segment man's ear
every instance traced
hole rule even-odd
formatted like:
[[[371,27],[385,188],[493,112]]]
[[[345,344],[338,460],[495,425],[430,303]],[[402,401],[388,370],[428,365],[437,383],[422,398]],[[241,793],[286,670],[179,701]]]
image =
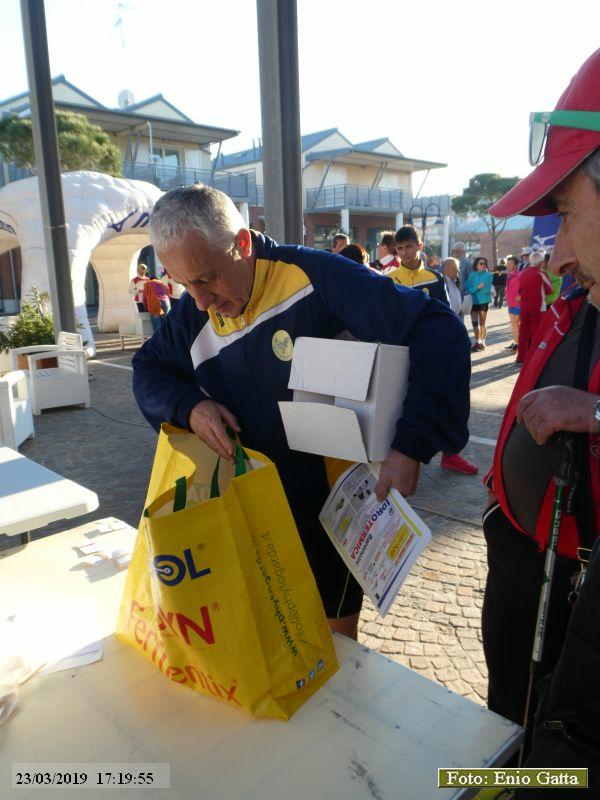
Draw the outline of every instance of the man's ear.
[[[420,242],[417,247],[419,253],[420,252],[423,250],[424,244],[423,242]]]
[[[242,257],[246,259],[250,257],[252,253],[252,241],[250,232],[247,228],[243,228],[238,231],[235,239],[236,245]]]

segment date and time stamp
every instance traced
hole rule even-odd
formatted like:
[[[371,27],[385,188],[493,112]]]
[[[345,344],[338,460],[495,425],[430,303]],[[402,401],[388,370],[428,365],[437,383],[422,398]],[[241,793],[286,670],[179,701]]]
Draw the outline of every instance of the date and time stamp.
[[[12,789],[26,788],[30,789],[34,786],[78,789],[89,788],[146,788],[167,789],[171,787],[170,763],[61,763],[54,762],[50,763],[13,763],[12,768]]]

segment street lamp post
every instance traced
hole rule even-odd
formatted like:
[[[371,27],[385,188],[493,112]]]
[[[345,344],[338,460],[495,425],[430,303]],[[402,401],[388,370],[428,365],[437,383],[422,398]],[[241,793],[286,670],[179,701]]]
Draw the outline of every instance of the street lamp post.
[[[409,213],[409,217],[412,223],[413,213],[414,208],[419,212],[418,214],[422,219],[422,237],[423,243],[425,246],[426,234],[426,225],[428,216],[431,216],[430,209],[435,209],[437,212],[438,221],[440,221],[441,212],[438,203],[429,203],[424,207],[419,204],[413,204],[410,209]]]

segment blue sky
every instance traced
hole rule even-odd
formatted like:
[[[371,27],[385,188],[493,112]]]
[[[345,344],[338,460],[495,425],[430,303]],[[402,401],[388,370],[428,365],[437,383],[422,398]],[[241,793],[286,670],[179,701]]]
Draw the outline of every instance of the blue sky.
[[[582,61],[600,45],[600,5],[584,0],[569,0],[568,7],[553,0],[505,0],[497,6],[473,0],[430,0],[420,4],[389,0],[298,0],[301,114],[303,133],[336,126],[354,142],[388,136],[406,156],[449,163],[448,169],[431,173],[423,193],[459,193],[472,174],[487,172],[524,176],[527,172],[528,111],[550,110]],[[64,73],[69,80],[105,104],[115,106],[120,89],[129,87],[137,100],[161,92],[195,121],[242,130],[242,138],[224,147],[224,152],[245,148],[260,136],[260,103],[255,1],[247,0],[133,0],[122,10],[115,0],[45,0],[52,74]],[[18,0],[2,0],[0,98],[26,90],[26,75]],[[123,20],[125,59],[121,45],[121,29],[114,26],[120,15]]]

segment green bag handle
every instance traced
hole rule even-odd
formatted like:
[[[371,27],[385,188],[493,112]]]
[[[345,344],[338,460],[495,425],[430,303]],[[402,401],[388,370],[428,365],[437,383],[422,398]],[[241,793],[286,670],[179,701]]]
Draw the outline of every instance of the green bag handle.
[[[176,512],[185,509],[187,497],[187,482],[185,477],[180,477],[175,482],[175,493],[173,507],[173,511]],[[240,445],[236,443],[235,450],[235,464],[234,477],[239,477],[247,473],[246,462],[246,454]],[[220,493],[218,481],[220,458],[218,458],[212,476],[211,481],[210,498],[220,497]]]
[[[235,448],[235,458],[234,477],[239,477],[247,473],[246,464],[246,455],[242,447],[236,443]],[[220,492],[218,482],[218,474],[220,462],[220,458],[218,458],[212,477],[211,482],[210,498],[220,497]]]

